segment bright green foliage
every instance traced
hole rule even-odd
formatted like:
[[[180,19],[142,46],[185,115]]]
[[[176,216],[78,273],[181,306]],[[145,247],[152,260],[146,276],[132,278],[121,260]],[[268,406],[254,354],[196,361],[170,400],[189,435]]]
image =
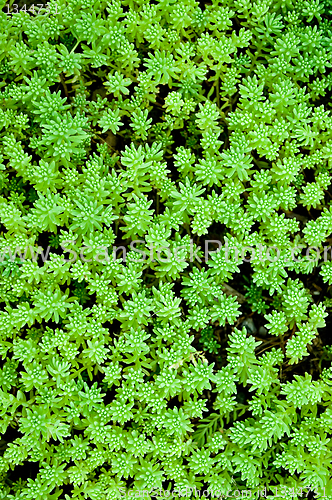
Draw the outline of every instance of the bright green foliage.
[[[317,498],[332,499],[332,388],[331,347],[320,332],[330,327],[327,310],[332,307],[329,288],[332,283],[331,238],[332,116],[330,106],[332,83],[332,0],[153,0],[60,0],[31,8],[1,1],[0,23],[0,500],[112,500],[126,495],[156,498],[151,489],[180,490],[189,487],[220,497],[238,489],[242,498],[250,489],[267,490],[275,498],[302,498],[309,489],[318,491]],[[263,329],[250,329],[250,318]]]

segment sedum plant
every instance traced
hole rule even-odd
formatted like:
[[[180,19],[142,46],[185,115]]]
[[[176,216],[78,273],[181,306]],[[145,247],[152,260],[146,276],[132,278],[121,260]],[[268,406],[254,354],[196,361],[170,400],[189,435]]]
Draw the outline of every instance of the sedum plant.
[[[195,489],[219,498],[232,492],[265,491],[276,498],[299,498],[312,492],[319,498],[331,498],[332,376],[331,349],[325,333],[330,324],[332,272],[330,238],[332,232],[331,185],[332,154],[331,73],[332,8],[330,0],[213,0],[201,3],[195,0],[57,0],[39,7],[2,2],[0,53],[0,500],[110,500],[124,496],[195,496]],[[251,316],[264,330],[249,329]]]

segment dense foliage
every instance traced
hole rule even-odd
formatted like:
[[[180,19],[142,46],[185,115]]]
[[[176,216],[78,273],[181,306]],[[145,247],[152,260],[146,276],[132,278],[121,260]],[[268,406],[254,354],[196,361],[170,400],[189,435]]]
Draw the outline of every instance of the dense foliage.
[[[228,491],[265,489],[276,498],[300,498],[314,489],[318,498],[332,498],[332,375],[330,342],[321,339],[330,309],[332,208],[330,191],[332,162],[332,117],[329,100],[332,88],[332,0],[212,0],[204,4],[194,0],[59,0],[40,7],[1,2],[0,28],[0,252],[0,412],[0,498],[8,500],[111,500],[130,493],[159,488],[174,492],[190,487],[226,495]],[[250,331],[248,316],[262,327]]]

